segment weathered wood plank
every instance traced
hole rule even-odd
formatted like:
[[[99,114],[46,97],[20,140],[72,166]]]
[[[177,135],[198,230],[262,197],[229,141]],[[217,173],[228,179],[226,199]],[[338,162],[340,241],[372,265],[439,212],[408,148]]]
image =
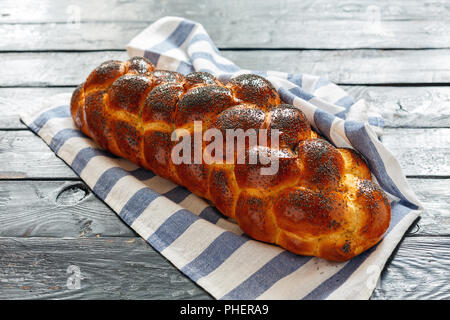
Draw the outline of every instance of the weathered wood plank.
[[[445,22],[440,26],[434,21],[407,20],[385,21],[380,22],[339,20],[287,21],[279,19],[275,23],[261,25],[261,20],[250,20],[242,19],[238,21],[227,20],[222,23],[218,23],[209,17],[202,17],[203,24],[216,46],[222,49],[229,48],[261,48],[270,49],[274,48],[305,49],[349,49],[372,48],[376,49],[431,48],[449,48],[448,39],[443,30],[450,30],[450,22]],[[0,37],[5,40],[0,44],[0,51],[91,50],[122,50],[133,37],[150,25],[150,22],[94,22],[75,24],[68,23],[20,24],[0,24]],[[63,33],[66,37],[59,37]]]
[[[84,81],[87,76],[96,66],[104,61],[112,59],[127,59],[126,52],[116,52],[106,51],[104,52],[64,53],[50,53],[46,52],[40,53],[14,53],[0,54],[0,57],[4,57],[6,60],[0,61],[0,68],[5,68],[0,81],[0,86],[66,86],[68,85],[75,86]]]
[[[356,99],[365,99],[370,109],[378,112],[383,116],[386,127],[419,127],[423,128],[444,127],[450,127],[450,87],[394,87],[384,86],[380,87],[376,86],[344,86],[343,88]],[[0,111],[3,115],[0,119],[0,129],[24,129],[25,125],[21,123],[18,114],[22,111],[39,106],[42,100],[57,94],[65,92],[69,93],[73,91],[74,87],[66,88],[51,87],[49,88],[0,88]]]
[[[61,159],[57,157],[41,139],[30,131],[0,131],[0,179],[46,178],[76,178],[78,177]]]
[[[55,87],[49,88],[0,88],[0,111],[1,115],[0,120],[0,129],[25,129],[26,127],[20,120],[19,114],[23,111],[32,109],[35,110],[40,106],[44,100],[47,100],[51,97],[60,93],[73,92],[74,88],[69,88],[63,87],[61,88]]]
[[[399,0],[377,2],[344,0],[338,3],[328,0],[318,2],[285,0],[276,4],[257,1],[206,2],[156,1],[78,1],[41,2],[4,0],[0,9],[0,51],[15,51],[0,55],[0,86],[73,86],[82,81],[95,65],[106,59],[126,57],[123,52],[71,53],[15,53],[21,51],[123,49],[127,41],[154,20],[165,15],[180,15],[203,23],[220,48],[293,48],[322,49],[389,48],[448,48],[450,6],[443,0],[428,2],[416,0],[405,2]],[[0,298],[16,298],[207,299],[211,297],[185,277],[124,225],[107,206],[96,198],[78,181],[10,181],[0,181],[0,236],[11,236],[15,238],[0,238]],[[339,83],[358,84],[420,83],[426,84],[448,83],[450,78],[450,49],[434,50],[393,50],[385,51],[363,50],[249,51],[224,51],[224,55],[231,58],[242,67],[319,74]],[[450,299],[450,289],[448,279],[449,257],[449,232],[449,179],[409,179],[427,209],[421,220],[411,230],[383,274],[382,281],[375,291],[372,299]],[[449,127],[449,88],[393,88],[386,91],[386,87],[350,87],[356,97],[361,96],[368,100],[371,107],[378,107],[391,127]],[[26,131],[10,132],[0,132],[0,179],[37,178],[78,179],[76,175],[37,138]],[[408,175],[449,176],[449,129],[387,130],[383,140],[399,159]],[[22,106],[34,105],[33,95],[40,97],[66,88],[1,88],[0,93],[0,128],[10,129],[23,128],[16,115]],[[83,278],[81,290],[71,290],[66,287],[69,265],[79,266]],[[24,96],[4,95],[9,89]],[[36,238],[69,236],[77,239]]]
[[[76,181],[0,181],[0,226],[0,237],[110,237],[127,237],[136,235],[131,229],[127,227],[107,205],[93,194],[84,183]],[[425,208],[418,223],[408,231],[407,236],[450,236],[450,212],[448,205],[450,198],[448,191],[450,187],[450,179],[408,179]]]
[[[319,75],[339,84],[378,84],[401,83],[420,83],[429,84],[450,82],[450,49],[437,49],[435,50],[336,50],[276,51],[268,50],[246,51],[223,51],[223,55],[229,58],[243,68],[261,70],[272,70]],[[127,59],[126,53],[121,51],[104,51],[100,52],[44,52],[4,53],[0,54],[0,67],[3,71],[0,80],[0,86],[72,86],[80,84],[94,68],[103,61],[110,59]]]
[[[0,253],[2,257],[0,264],[1,284],[0,299],[33,299],[38,298],[55,299],[211,299],[208,294],[184,276],[142,240],[138,238],[104,238],[64,239],[42,238],[0,238]],[[406,237],[396,252],[393,260],[389,263],[382,274],[382,279],[371,299],[430,299],[448,299],[450,291],[448,278],[450,242],[448,237]],[[69,266],[75,266],[80,272],[80,289],[68,289],[67,283],[70,276],[74,277],[74,271],[67,272]]]
[[[79,10],[80,21],[147,21],[167,15],[178,16],[187,16],[197,19],[204,17],[235,21],[245,16],[248,20],[257,20],[263,23],[268,23],[261,18],[276,19],[282,16],[285,19],[310,20],[314,19],[359,20],[366,20],[374,17],[365,15],[367,9],[373,5],[373,1],[367,0],[343,0],[338,3],[328,0],[318,2],[314,1],[307,1],[281,0],[274,3],[251,0],[243,2],[238,0],[232,0],[225,2],[217,0],[212,1],[202,0],[194,1],[172,0],[163,2],[155,0],[143,1],[118,0],[106,1],[100,1],[78,0],[75,5]],[[72,21],[76,14],[75,10],[69,7],[75,3],[69,0],[64,0],[54,3],[49,0],[42,1],[39,5],[31,0],[26,0],[18,3],[13,0],[3,0],[1,12],[0,23],[41,22],[63,22]],[[402,18],[406,20],[429,20],[440,19],[445,21],[450,11],[445,0],[426,1],[412,0],[406,2],[399,0],[383,0],[377,1],[376,5],[380,10],[380,19],[384,21],[392,21]]]
[[[373,293],[371,299],[376,299],[401,300],[405,299],[444,300],[450,299],[450,284],[449,280],[450,256],[450,237],[425,237],[409,238],[404,239],[395,253],[394,257],[382,272],[381,279]]]
[[[408,231],[408,235],[415,236],[433,236],[437,235],[444,236],[450,236],[450,211],[449,207],[450,199],[450,179],[422,179],[408,178],[411,187],[415,192],[418,198],[422,203],[425,209],[422,213],[417,223],[413,228]]]
[[[32,1],[20,1],[7,0],[2,2],[0,10],[0,34],[4,40],[0,46],[4,50],[89,49],[122,49],[124,45],[132,36],[152,22],[164,16],[180,16],[202,23],[219,47],[312,48],[436,48],[448,47],[449,20],[450,10],[443,0],[424,3],[418,0],[405,2],[400,0],[390,1],[362,1],[348,0],[336,2],[331,0],[321,1],[302,1],[286,0],[274,2],[248,1],[233,0],[229,1],[121,1],[77,1],[76,4],[68,0],[55,2],[43,1],[38,4]],[[59,32],[64,33],[67,37],[61,37]]]
[[[382,116],[385,122],[385,127],[420,127],[424,128],[441,127],[450,127],[450,87],[400,87],[356,86],[344,86],[345,90],[356,99],[365,99],[370,109],[379,112]]]
[[[111,23],[83,23],[75,25],[71,24],[50,23],[40,24],[0,24],[0,37],[4,40],[0,45],[0,51],[34,51],[57,50],[124,50],[129,41],[147,27],[150,23],[142,22],[134,22],[120,23],[115,22]]]
[[[160,299],[211,299],[209,295],[182,274],[163,257],[149,246],[146,242],[139,238],[117,238],[58,239],[50,238],[0,238],[0,299]],[[75,277],[80,274],[80,288],[76,289]],[[76,273],[77,267],[80,273]]]
[[[304,73],[322,76],[338,84],[375,84],[422,83],[426,84],[439,83],[447,83],[450,79],[450,50],[444,49],[434,50],[335,50],[277,51],[274,55],[274,51],[224,51],[223,55],[244,68],[260,70],[273,70],[294,73]]]
[[[381,138],[384,144],[393,154],[398,160],[405,174],[412,176],[422,175],[439,176],[450,176],[450,128],[417,129],[409,128],[404,129],[394,128],[386,128]]]
[[[110,236],[117,237],[132,237],[137,236],[105,203],[98,199],[84,183],[76,181],[0,181],[0,226],[0,237],[106,237]]]
[[[411,128],[386,128],[382,137],[383,142],[399,161],[404,173],[409,176],[429,176],[446,177],[450,176],[450,128],[415,129]],[[11,131],[0,131],[0,148],[2,155],[0,159],[0,179],[33,179],[38,178],[43,179],[56,178],[63,179],[76,177],[75,173],[60,159],[59,159],[39,137],[27,130]]]

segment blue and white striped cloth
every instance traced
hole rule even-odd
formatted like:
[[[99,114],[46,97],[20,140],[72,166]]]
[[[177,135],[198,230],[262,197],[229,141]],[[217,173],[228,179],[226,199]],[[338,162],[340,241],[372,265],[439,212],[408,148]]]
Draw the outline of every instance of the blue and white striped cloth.
[[[374,129],[382,124],[381,118],[367,113],[364,101],[356,102],[335,84],[319,77],[303,74],[290,74],[278,72],[243,70],[222,56],[200,24],[177,17],[165,17],[152,24],[129,43],[127,49],[130,56],[138,55],[148,57],[158,68],[178,71],[185,74],[192,71],[209,71],[225,82],[235,75],[251,72],[263,75],[271,81],[285,102],[295,105],[304,112],[311,124],[338,147],[353,147],[361,152],[369,162],[375,179],[389,195],[392,203],[392,220],[385,238],[376,246],[349,261],[341,263],[330,262],[319,258],[295,255],[276,246],[255,241],[244,235],[236,224],[222,215],[213,207],[187,190],[131,163],[101,150],[98,145],[74,127],[69,110],[70,94],[54,97],[45,109],[31,110],[22,115],[22,120],[49,145],[51,149],[75,171],[100,199],[104,201],[133,229],[180,270],[217,299],[368,299],[376,285],[382,268],[408,228],[419,215],[421,205],[408,185],[397,161],[378,139]]]

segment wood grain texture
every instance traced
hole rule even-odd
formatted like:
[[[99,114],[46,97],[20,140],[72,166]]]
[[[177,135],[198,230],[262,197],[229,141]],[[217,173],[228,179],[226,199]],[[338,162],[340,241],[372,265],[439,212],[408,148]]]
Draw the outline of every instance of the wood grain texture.
[[[30,238],[11,238],[0,238],[0,299],[159,299],[212,299],[209,295],[180,272],[163,257],[155,251],[143,240],[139,238],[84,238],[80,239]],[[77,266],[80,271],[80,289],[68,289],[67,282],[70,276],[74,276],[74,271],[68,270],[69,266]]]
[[[450,112],[450,49],[448,35],[450,31],[450,7],[447,0],[381,0],[305,1],[285,0],[274,2],[254,0],[208,1],[157,0],[63,1],[2,0],[0,11],[0,133],[0,299],[43,299],[212,299],[207,293],[184,276],[171,264],[142,240],[87,188],[64,162],[55,156],[40,138],[25,130],[17,115],[22,110],[36,106],[41,99],[62,92],[72,91],[96,65],[108,59],[126,59],[125,46],[130,39],[158,18],[168,15],[182,16],[202,23],[224,55],[244,68],[308,73],[323,76],[342,85],[357,99],[364,98],[371,109],[381,112],[387,126],[383,141],[400,161],[409,182],[426,208],[420,219],[411,227],[384,270],[371,299],[450,299],[449,275],[450,229],[449,191],[450,185]],[[82,277],[80,290],[71,290],[66,287],[69,265],[79,266]]]
[[[450,49],[430,50],[308,50],[298,51],[280,50],[275,54],[270,50],[242,51],[223,51],[223,56],[229,58],[235,63],[243,68],[249,69],[282,71],[294,73],[306,73],[321,76],[339,84],[364,84],[417,83],[430,84],[450,82]],[[75,86],[82,82],[95,67],[104,61],[111,59],[126,60],[127,56],[125,52],[119,51],[103,51],[99,52],[38,52],[0,53],[0,68],[3,72],[0,81],[0,86]]]
[[[124,223],[103,201],[99,200],[83,182],[79,181],[0,181],[0,226],[0,237],[100,237],[133,237],[138,235]]]
[[[267,24],[260,21],[243,19],[239,21],[219,19],[223,23],[218,23],[210,17],[202,17],[196,21],[202,23],[218,48],[224,49],[228,48],[303,49],[350,49],[369,48],[392,49],[415,48],[449,48],[447,33],[450,28],[450,22],[423,21],[417,20],[383,21],[377,22],[371,21],[369,16],[366,20],[353,20],[349,29],[349,21],[343,20],[315,20],[309,21],[279,20],[275,23]],[[85,22],[77,24],[69,23],[9,24],[0,24],[0,35],[5,41],[0,44],[0,51],[84,50],[122,50],[133,37],[150,25],[154,21],[138,22],[132,22]],[[367,10],[367,16],[371,15],[370,10],[377,7],[368,5]],[[60,33],[66,33],[65,37],[61,38]],[[249,33],[240,32],[245,28]],[[364,13],[360,16],[364,18]]]
[[[125,52],[115,52],[107,51],[105,52],[85,52],[81,53],[75,52],[52,52],[30,53],[12,53],[0,54],[0,59],[4,56],[6,60],[0,61],[0,67],[4,71],[0,80],[0,86],[8,86],[12,87],[17,86],[75,86],[84,81],[88,74],[98,65],[104,61],[112,59],[124,60],[128,58]]]
[[[85,0],[74,2],[70,0],[54,2],[47,0],[36,3],[30,0],[18,2],[12,0],[5,0],[0,9],[0,34],[4,40],[0,45],[0,49],[6,50],[93,49],[122,49],[131,37],[154,21],[164,16],[181,16],[202,23],[219,47],[264,48],[324,48],[329,49],[346,48],[440,48],[449,46],[447,34],[450,30],[450,22],[447,18],[450,14],[450,9],[444,0],[423,2],[419,0],[407,1],[364,1],[346,0],[337,2],[332,0],[318,1],[305,1],[285,0],[274,2],[262,2],[257,0],[243,1],[236,0],[226,1],[160,1],[156,0],[144,1],[93,1]],[[66,37],[61,37],[58,30],[64,33]]]
[[[450,87],[395,87],[383,86],[379,87],[375,86],[344,86],[345,90],[356,99],[365,99],[368,105],[370,110],[379,112],[383,118],[386,127],[412,127],[429,128],[450,127]]]
[[[415,192],[418,198],[422,203],[425,209],[415,226],[410,229],[408,233],[409,236],[434,236],[438,235],[443,236],[450,236],[450,210],[448,205],[450,202],[450,179],[417,179],[409,178],[408,181],[411,187]]]
[[[363,84],[424,83],[428,84],[437,83],[447,83],[450,79],[450,50],[444,49],[434,50],[332,50],[280,51],[275,55],[270,51],[224,51],[223,55],[244,68],[260,70],[262,65],[264,70],[271,70],[294,73],[306,73],[320,76],[339,84]]]
[[[417,129],[413,128],[386,128],[382,137],[383,143],[393,154],[398,160],[406,176],[427,176],[446,177],[450,176],[450,128]],[[22,179],[77,178],[76,174],[60,159],[55,155],[42,139],[31,132],[26,130],[8,131],[0,131],[0,148],[2,155],[0,159],[0,179]]]
[[[0,131],[0,179],[48,178],[67,178],[71,179],[79,177],[65,163],[52,152],[42,139],[30,131]]]
[[[190,299],[212,299],[207,293],[184,276],[174,267],[140,238],[95,238],[73,239],[35,238],[0,238],[0,277],[1,283],[0,298],[17,299]],[[396,252],[396,258],[390,263],[382,274],[382,279],[371,299],[404,299],[425,298],[448,299],[450,291],[448,278],[450,242],[448,237],[406,237]],[[72,265],[80,269],[80,289],[68,289],[67,284],[68,279],[73,273],[67,273],[67,268]]]
[[[99,200],[85,184],[80,181],[0,181],[0,209],[2,213],[0,217],[0,237],[128,237],[137,236],[103,201]],[[450,187],[450,179],[408,179],[411,186],[425,206],[425,210],[416,224],[407,232],[407,236],[450,236],[450,212],[448,205],[450,198],[448,191]]]
[[[19,114],[24,111],[32,109],[35,110],[42,105],[43,100],[48,100],[53,96],[62,93],[73,92],[75,88],[68,88],[64,87],[60,88],[56,87],[46,88],[19,88],[15,87],[13,88],[0,88],[0,111],[1,115],[0,120],[0,129],[6,129],[10,130],[15,129],[25,129],[27,128],[20,120]]]
[[[0,35],[5,41],[0,44],[0,51],[35,51],[58,50],[124,50],[129,41],[147,27],[150,23],[142,22],[127,22],[121,23],[101,22],[99,23],[81,23],[76,25],[69,23],[19,24],[0,24]],[[66,35],[61,38],[61,34]]]
[[[331,0],[317,1],[310,0],[306,1],[282,0],[276,3],[264,2],[253,0],[246,1],[232,0],[226,2],[201,0],[191,2],[180,0],[161,1],[153,0],[140,0],[136,1],[124,0],[100,1],[78,0],[75,5],[80,9],[80,21],[149,21],[160,16],[171,15],[187,15],[194,18],[208,17],[212,19],[220,19],[243,22],[239,20],[244,16],[248,19],[265,23],[272,22],[282,17],[287,20],[301,18],[305,20],[333,19],[350,21],[367,19],[364,15],[368,6],[374,5],[372,0],[342,0],[337,3]],[[40,6],[31,0],[26,0],[18,3],[13,0],[4,0],[1,12],[1,23],[35,22],[65,22],[74,14],[68,8],[74,1],[64,0],[54,3],[49,0],[42,0]],[[394,0],[381,0],[376,3],[380,10],[382,21],[393,21],[399,18],[406,20],[419,20],[432,21],[439,18],[443,20],[450,11],[445,0],[424,1],[412,0],[408,1]],[[262,18],[273,19],[268,21]]]
[[[450,128],[444,128],[423,129],[409,128],[404,129],[394,128],[386,128],[381,138],[384,144],[393,154],[398,160],[405,174],[411,176],[423,175],[426,176],[450,176]]]
[[[418,237],[416,238],[405,238],[395,252],[395,256],[383,271],[379,282],[370,299],[380,299],[401,300],[408,299],[415,300],[419,299],[434,300],[446,300],[450,299],[450,284],[449,280],[450,260],[450,237]]]

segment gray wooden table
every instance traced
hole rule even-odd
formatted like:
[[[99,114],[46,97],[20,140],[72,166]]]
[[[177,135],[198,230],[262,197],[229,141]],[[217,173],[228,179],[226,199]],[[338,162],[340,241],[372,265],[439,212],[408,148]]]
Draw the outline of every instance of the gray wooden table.
[[[324,76],[342,85],[356,98],[365,98],[369,106],[383,114],[386,126],[382,140],[399,160],[409,182],[426,208],[420,220],[411,227],[385,268],[371,299],[450,299],[450,287],[450,2],[441,0],[426,1],[416,0],[365,1],[361,0],[284,1],[186,1],[66,0],[60,1],[0,0],[0,299],[64,298],[81,299],[211,299],[210,295],[192,282],[142,240],[81,182],[78,176],[37,137],[20,122],[18,113],[39,103],[41,99],[59,93],[72,91],[98,63],[108,59],[126,59],[125,45],[134,36],[156,19],[168,15],[182,16],[202,23],[224,55],[244,68],[300,72]],[[80,287],[71,285],[78,269],[80,273]]]

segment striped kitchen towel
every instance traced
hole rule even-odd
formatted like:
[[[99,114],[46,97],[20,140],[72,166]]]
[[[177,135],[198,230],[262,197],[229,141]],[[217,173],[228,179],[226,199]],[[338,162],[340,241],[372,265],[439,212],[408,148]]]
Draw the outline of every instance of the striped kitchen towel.
[[[382,126],[382,120],[375,114],[369,114],[364,101],[355,102],[345,91],[327,80],[316,76],[266,71],[243,70],[222,56],[200,24],[178,17],[166,17],[155,22],[130,42],[127,49],[130,56],[145,56],[159,68],[178,71],[184,74],[194,71],[209,71],[225,82],[236,75],[250,72],[262,75],[271,81],[285,102],[295,105],[304,112],[311,124],[338,147],[354,147],[366,157],[376,180],[389,195],[392,206],[392,220],[386,235],[378,245],[347,262],[336,263],[313,257],[295,255],[276,246],[256,241],[244,235],[235,222],[225,217],[213,207],[187,190],[131,163],[101,150],[98,145],[74,127],[69,110],[70,93],[56,97],[44,108],[28,111],[22,115],[23,122],[49,145],[51,149],[75,171],[100,199],[104,201],[133,229],[180,270],[217,299],[368,299],[375,287],[382,268],[408,228],[419,215],[421,205],[408,185],[397,161],[378,139],[375,129]]]

